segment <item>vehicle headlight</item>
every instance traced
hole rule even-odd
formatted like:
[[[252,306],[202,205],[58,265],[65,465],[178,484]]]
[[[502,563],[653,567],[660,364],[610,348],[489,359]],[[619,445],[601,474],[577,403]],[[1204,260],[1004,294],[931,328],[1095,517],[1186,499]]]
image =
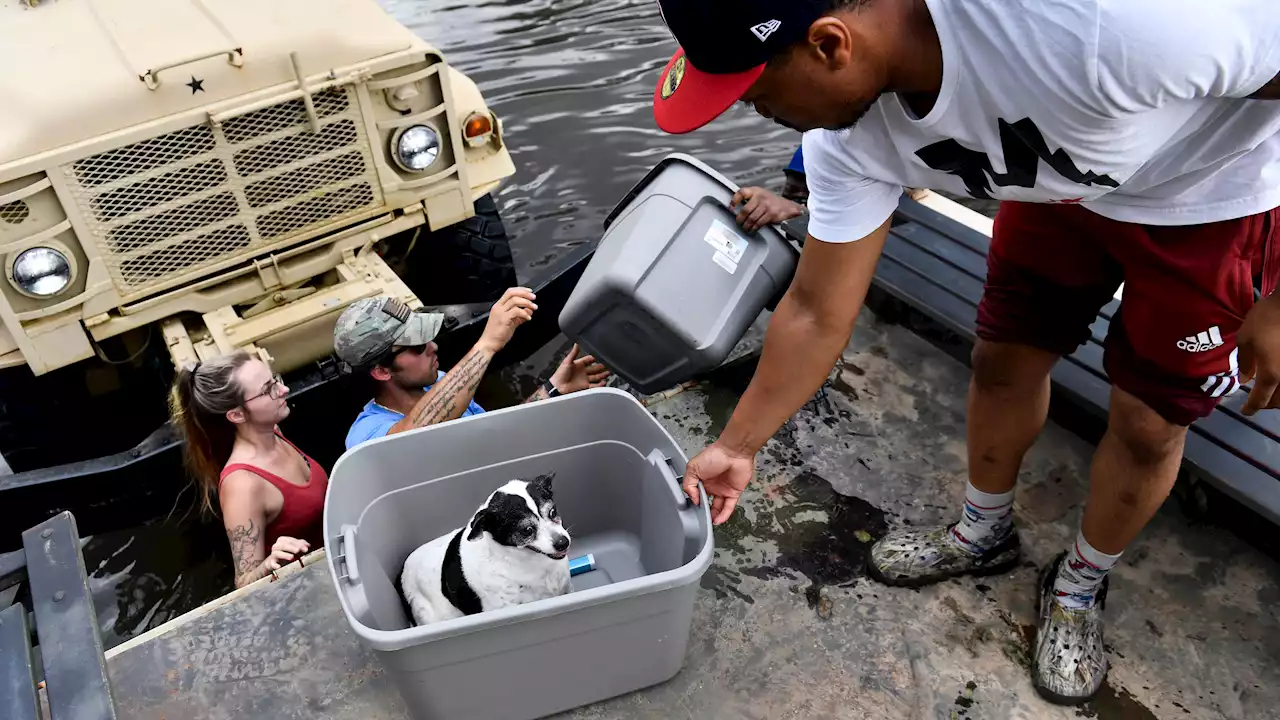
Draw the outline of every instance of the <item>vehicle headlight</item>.
[[[423,125],[415,125],[407,128],[393,138],[392,155],[400,167],[410,172],[421,172],[433,164],[439,155],[441,148],[441,141],[437,132],[431,128]]]
[[[72,279],[72,266],[66,255],[55,249],[47,247],[33,247],[22,252],[14,261],[12,275],[14,283],[25,292],[35,296],[44,297],[53,296],[65,289]]]

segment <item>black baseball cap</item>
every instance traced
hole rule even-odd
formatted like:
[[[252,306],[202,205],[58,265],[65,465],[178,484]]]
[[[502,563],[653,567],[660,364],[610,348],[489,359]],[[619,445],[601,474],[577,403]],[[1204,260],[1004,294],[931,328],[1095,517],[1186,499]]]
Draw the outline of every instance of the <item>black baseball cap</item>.
[[[664,69],[654,95],[654,116],[661,129],[672,134],[687,133],[708,123],[732,106],[762,74],[768,61],[805,37],[811,24],[830,10],[834,0],[658,0],[663,20],[681,47]]]

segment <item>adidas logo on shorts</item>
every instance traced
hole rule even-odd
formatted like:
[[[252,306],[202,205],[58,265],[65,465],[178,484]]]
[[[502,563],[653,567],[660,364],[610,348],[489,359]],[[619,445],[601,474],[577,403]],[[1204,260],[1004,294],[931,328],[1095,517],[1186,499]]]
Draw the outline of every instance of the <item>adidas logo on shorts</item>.
[[[1202,331],[1194,336],[1190,336],[1177,342],[1177,348],[1194,353],[1206,352],[1225,345],[1218,326],[1213,326],[1206,331]]]

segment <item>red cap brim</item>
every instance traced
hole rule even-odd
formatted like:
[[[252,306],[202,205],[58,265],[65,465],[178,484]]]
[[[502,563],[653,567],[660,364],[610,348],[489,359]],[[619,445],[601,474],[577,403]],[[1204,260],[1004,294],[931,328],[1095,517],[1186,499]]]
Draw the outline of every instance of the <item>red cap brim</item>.
[[[664,70],[654,94],[654,116],[659,127],[667,133],[676,134],[688,133],[712,121],[739,100],[764,71],[764,64],[741,73],[725,74],[711,74],[697,70],[685,57],[682,48],[673,57]]]

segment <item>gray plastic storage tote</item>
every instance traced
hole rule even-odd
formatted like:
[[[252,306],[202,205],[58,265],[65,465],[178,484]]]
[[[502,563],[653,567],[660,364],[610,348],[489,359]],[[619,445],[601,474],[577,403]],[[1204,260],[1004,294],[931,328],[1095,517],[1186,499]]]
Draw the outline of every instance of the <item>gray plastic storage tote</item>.
[[[698,583],[712,560],[712,534],[706,502],[694,507],[680,491],[678,476],[688,461],[671,437],[633,397],[615,389],[599,389],[470,417],[365,443],[345,453],[334,466],[326,498],[323,526],[329,549],[328,564],[345,616],[360,640],[374,651],[399,690],[414,718],[451,720],[518,719],[539,717],[622,694],[670,679],[683,664]],[[416,628],[408,618],[395,585],[406,557],[419,545],[464,525],[491,492],[513,478],[528,478],[553,471],[557,507],[573,537],[570,557],[594,553],[597,569],[572,578],[574,592],[558,597]]]
[[[665,158],[621,201],[606,221],[606,232],[558,319],[561,330],[643,393],[658,392],[720,365],[764,307],[786,290],[795,271],[798,256],[794,247],[772,226],[748,234],[739,227],[729,206],[737,186],[698,160],[678,153]]]

